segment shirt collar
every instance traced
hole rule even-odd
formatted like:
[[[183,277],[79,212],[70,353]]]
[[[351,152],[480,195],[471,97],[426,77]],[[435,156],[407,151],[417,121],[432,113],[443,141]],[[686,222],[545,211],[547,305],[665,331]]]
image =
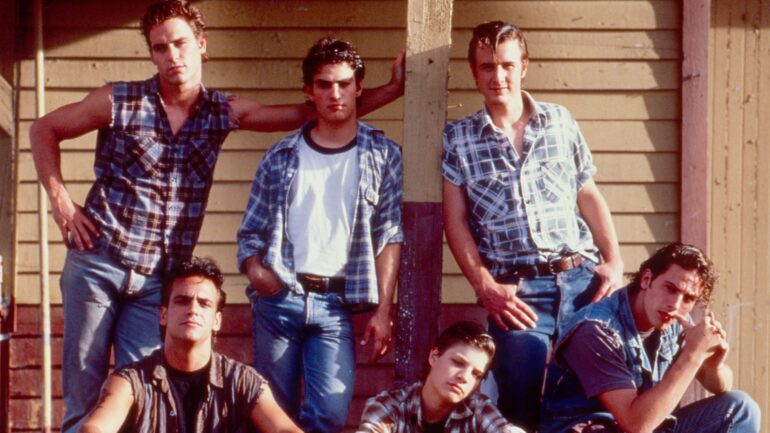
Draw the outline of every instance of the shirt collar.
[[[411,415],[412,419],[413,425],[421,425],[423,420],[422,416],[421,397],[421,392],[423,388],[423,382],[418,382],[413,384],[406,399],[405,412]],[[473,412],[468,404],[471,399],[475,398],[475,391],[465,399],[459,403],[456,404],[450,412],[447,419],[458,420],[462,420],[473,416]]]
[[[498,127],[494,125],[485,103],[477,114],[477,135],[480,139],[483,133],[489,131],[499,131]],[[525,103],[532,107],[533,111],[530,117],[530,120],[534,119],[537,126],[541,127],[546,119],[547,116],[545,112],[530,94],[523,90],[521,92]]]
[[[200,85],[200,93],[198,99],[196,103],[196,110],[200,109],[203,103],[208,103],[212,102],[212,93],[206,88],[202,82],[198,85]],[[149,94],[157,96],[159,104],[162,102],[162,97],[159,90],[160,87],[159,82],[159,74],[156,73],[149,81]]]
[[[311,120],[302,125],[299,130],[275,144],[275,151],[279,151],[298,148],[299,140],[302,139],[305,130],[314,127],[318,121],[315,120]],[[371,144],[367,137],[372,133],[383,134],[382,130],[373,127],[362,122],[358,121],[357,124],[357,134],[356,139],[358,148],[362,151],[368,150]]]

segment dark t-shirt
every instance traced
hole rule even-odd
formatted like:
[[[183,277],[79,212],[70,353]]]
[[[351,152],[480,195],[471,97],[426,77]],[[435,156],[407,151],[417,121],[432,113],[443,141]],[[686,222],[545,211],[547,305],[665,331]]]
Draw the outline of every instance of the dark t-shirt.
[[[444,427],[446,423],[447,419],[445,418],[437,422],[429,423],[423,420],[423,433],[444,433]]]
[[[179,433],[195,432],[195,419],[205,392],[207,380],[209,379],[209,375],[210,363],[201,369],[195,371],[189,372],[177,370],[167,366],[169,384],[175,401],[179,418],[184,420],[184,425],[180,426],[183,430]]]
[[[615,333],[609,331],[596,322],[590,321],[580,325],[566,342],[566,346],[562,350],[562,357],[568,366],[576,375],[582,386],[587,398],[591,398],[605,392],[620,389],[637,389],[632,374],[628,369],[623,343]]]

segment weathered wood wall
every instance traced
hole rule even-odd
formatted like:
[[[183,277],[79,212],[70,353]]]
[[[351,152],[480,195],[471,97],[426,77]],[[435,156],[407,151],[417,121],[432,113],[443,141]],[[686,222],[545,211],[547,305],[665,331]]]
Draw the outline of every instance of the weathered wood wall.
[[[714,292],[714,307],[725,324],[731,346],[729,363],[736,372],[736,387],[750,392],[763,410],[763,432],[769,429],[770,398],[770,131],[770,0],[736,0],[732,1],[712,1],[712,27],[710,61],[712,104],[710,132],[711,155],[710,214],[710,252],[721,273],[721,280]]]
[[[679,133],[680,3],[674,0],[566,1],[455,1],[448,117],[455,119],[477,110],[482,106],[465,59],[471,28],[484,20],[503,19],[519,24],[527,33],[532,61],[525,86],[537,99],[565,104],[577,118],[594,153],[600,187],[611,205],[628,271],[657,246],[679,238]],[[330,33],[354,41],[368,62],[367,85],[379,85],[388,79],[391,61],[405,41],[407,1],[198,1],[208,21],[210,62],[203,67],[206,85],[249,96],[266,103],[301,102],[299,63],[308,47],[318,38]],[[45,1],[48,111],[81,98],[90,90],[109,80],[143,79],[154,73],[137,22],[148,2],[103,2],[95,0]],[[16,302],[28,305],[16,339],[12,369],[14,379],[13,421],[15,430],[34,430],[37,426],[37,337],[34,305],[38,302],[35,179],[26,132],[34,116],[32,38],[28,22],[20,31],[26,43],[20,74],[19,167],[21,183],[19,187]],[[247,302],[242,292],[246,281],[235,270],[235,232],[240,222],[254,170],[265,150],[283,134],[257,134],[238,131],[227,140],[217,168],[207,215],[196,254],[216,257],[227,272],[227,288],[234,305]],[[75,197],[84,198],[91,181],[95,133],[63,143],[63,172]],[[444,247],[443,317],[484,316],[473,304],[474,298],[448,249]],[[221,339],[224,349],[248,361],[249,316],[245,304],[228,308],[229,337]],[[355,420],[364,398],[392,379],[392,351],[381,368],[361,366],[351,423]],[[403,101],[398,101],[366,118],[397,141],[402,139]],[[59,303],[58,276],[66,253],[57,230],[50,234],[53,298]],[[404,188],[416,190],[424,186],[407,183]],[[58,350],[53,356],[58,366]]]

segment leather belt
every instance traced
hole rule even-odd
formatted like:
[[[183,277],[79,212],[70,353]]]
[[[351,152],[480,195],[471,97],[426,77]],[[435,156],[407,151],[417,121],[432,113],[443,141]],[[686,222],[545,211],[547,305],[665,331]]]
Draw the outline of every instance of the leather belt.
[[[345,292],[345,277],[327,277],[310,274],[298,273],[297,278],[298,281],[307,292],[313,292],[323,294],[329,293],[344,294]]]
[[[531,278],[539,276],[544,276],[553,275],[573,269],[580,266],[585,259],[580,253],[575,253],[570,255],[561,257],[546,263],[528,264],[519,264],[511,266],[510,270],[504,277],[516,277]]]

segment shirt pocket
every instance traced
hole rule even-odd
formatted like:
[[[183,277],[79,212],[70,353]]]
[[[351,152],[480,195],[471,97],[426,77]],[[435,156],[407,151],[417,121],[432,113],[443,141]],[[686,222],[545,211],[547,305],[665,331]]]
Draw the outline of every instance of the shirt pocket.
[[[469,209],[472,215],[479,221],[487,221],[504,217],[511,212],[511,207],[513,204],[512,177],[510,173],[502,172],[498,172],[474,178],[470,178],[466,185],[469,202]]]
[[[183,171],[188,179],[194,183],[202,183],[207,184],[211,182],[218,155],[221,142],[217,136],[203,134],[191,138],[188,144],[184,146],[183,158],[180,163],[183,167]]]
[[[133,178],[155,178],[160,177],[162,169],[163,144],[158,142],[157,136],[153,134],[140,134],[120,133],[117,138],[120,144],[118,148],[121,157],[123,171]]]
[[[537,181],[537,186],[544,198],[551,202],[567,201],[574,204],[576,197],[576,171],[575,166],[565,159],[556,159],[542,162],[539,167]]]

